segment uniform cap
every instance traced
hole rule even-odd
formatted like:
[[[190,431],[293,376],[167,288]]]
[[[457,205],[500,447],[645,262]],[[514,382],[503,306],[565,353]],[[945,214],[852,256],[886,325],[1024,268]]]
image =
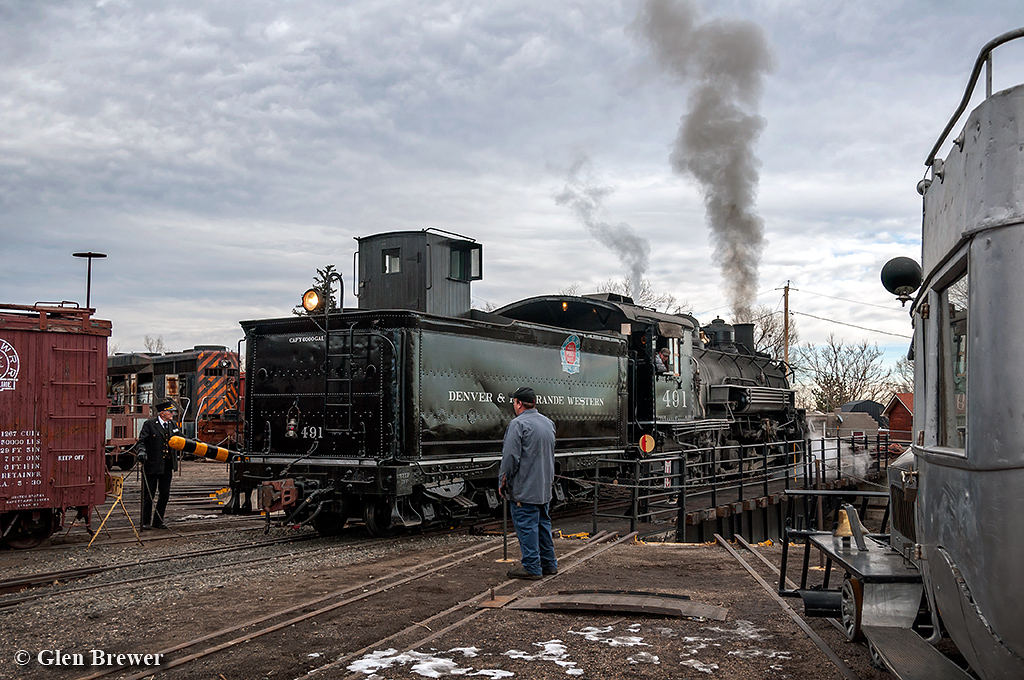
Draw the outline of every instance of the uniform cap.
[[[536,395],[534,389],[527,387],[520,387],[511,394],[511,399],[516,399],[522,402],[532,404],[536,403]]]
[[[171,401],[165,401],[159,403],[155,405],[156,412],[161,412],[166,410],[173,411],[177,411],[176,405]]]

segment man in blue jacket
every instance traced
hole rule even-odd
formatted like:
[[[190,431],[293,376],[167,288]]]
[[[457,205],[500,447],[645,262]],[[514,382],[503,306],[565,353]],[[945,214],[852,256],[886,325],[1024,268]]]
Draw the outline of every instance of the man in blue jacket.
[[[537,580],[557,573],[557,562],[554,550],[548,506],[551,499],[554,474],[555,427],[553,422],[536,410],[536,394],[530,387],[520,387],[511,396],[516,417],[511,421],[504,438],[502,460],[499,472],[499,493],[508,500],[522,555],[522,567],[510,570],[507,576],[514,578]]]

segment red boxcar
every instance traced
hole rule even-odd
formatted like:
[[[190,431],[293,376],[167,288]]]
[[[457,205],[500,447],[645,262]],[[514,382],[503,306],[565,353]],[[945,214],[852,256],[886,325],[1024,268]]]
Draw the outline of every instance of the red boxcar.
[[[17,549],[37,546],[63,525],[67,508],[89,520],[93,507],[104,502],[104,436],[107,401],[106,393],[107,339],[111,333],[110,321],[92,319],[91,310],[67,306],[0,304],[0,542]]]

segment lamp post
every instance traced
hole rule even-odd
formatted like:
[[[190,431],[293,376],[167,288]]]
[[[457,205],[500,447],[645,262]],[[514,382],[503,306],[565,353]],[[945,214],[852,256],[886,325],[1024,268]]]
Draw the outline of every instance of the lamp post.
[[[91,264],[93,259],[100,259],[108,257],[105,253],[86,252],[81,252],[77,253],[73,253],[73,257],[84,258],[88,258],[87,279],[87,295],[86,308],[91,309]]]

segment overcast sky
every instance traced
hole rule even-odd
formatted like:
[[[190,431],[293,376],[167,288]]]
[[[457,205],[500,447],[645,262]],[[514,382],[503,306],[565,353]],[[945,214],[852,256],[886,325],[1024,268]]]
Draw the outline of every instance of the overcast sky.
[[[700,74],[668,71],[637,19],[651,8],[641,1],[336,2],[188,1],[169,3],[0,0],[0,302],[85,301],[86,263],[71,256],[76,250],[108,253],[93,265],[92,305],[114,325],[112,345],[121,351],[142,350],[146,334],[177,350],[200,344],[234,345],[241,336],[238,320],[289,315],[318,269],[334,263],[350,283],[355,237],[385,231],[438,227],[484,243],[484,280],[474,284],[474,303],[482,308],[578,285],[581,294],[631,271],[563,199],[571,178],[593,191],[590,218],[632,234],[651,248],[645,275],[655,288],[686,302],[703,323],[730,312],[728,293],[713,251],[701,186],[695,176],[675,170],[670,156]],[[990,39],[1023,23],[1017,3],[990,1],[687,0],[669,11],[698,10],[696,28],[727,26],[763,33],[768,65],[742,106],[761,125],[753,140],[756,211],[764,236],[754,302],[778,309],[786,280],[794,287],[790,302],[803,341],[820,342],[829,334],[906,351],[909,316],[879,284],[879,269],[891,256],[920,256],[920,198],[915,190],[927,154],[958,102],[979,49]],[[1024,47],[1010,44],[996,52],[996,89],[1024,80]]]

